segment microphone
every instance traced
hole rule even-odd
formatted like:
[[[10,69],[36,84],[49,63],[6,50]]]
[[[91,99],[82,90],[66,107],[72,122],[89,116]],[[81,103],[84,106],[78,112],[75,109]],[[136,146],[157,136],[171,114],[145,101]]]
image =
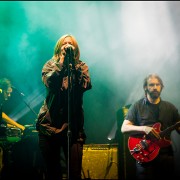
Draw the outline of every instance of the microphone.
[[[66,54],[64,63],[66,67],[67,65],[67,67],[71,64],[73,67],[74,69],[74,62],[75,64],[74,59],[74,50],[72,46],[68,46],[65,48]]]
[[[66,53],[71,53],[73,50],[72,46],[69,46],[65,48]]]
[[[13,89],[17,92],[22,96],[25,96],[23,93],[18,90],[15,86],[11,86],[12,88]]]

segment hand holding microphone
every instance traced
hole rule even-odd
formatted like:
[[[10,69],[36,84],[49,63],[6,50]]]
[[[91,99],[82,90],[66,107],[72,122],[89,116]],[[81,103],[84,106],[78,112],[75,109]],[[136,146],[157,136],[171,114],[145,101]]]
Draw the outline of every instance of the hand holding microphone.
[[[64,56],[64,60],[63,63],[65,66],[69,66],[68,65],[74,66],[74,48],[75,50],[74,46],[71,45],[71,44],[67,44],[63,46],[62,45],[61,52],[62,56]]]
[[[75,47],[73,45],[69,44],[66,44],[62,46],[61,49],[61,55],[65,57],[66,55],[67,54],[74,51]]]
[[[67,54],[73,53],[74,48],[73,50],[74,47],[72,45],[68,45],[65,49],[66,54]]]
[[[56,64],[58,64],[62,66],[62,65],[67,68],[69,64],[70,65],[74,67],[74,53],[75,47],[72,45],[67,43],[67,44],[62,45],[60,52],[60,54],[56,56],[54,56],[54,60],[56,61]]]

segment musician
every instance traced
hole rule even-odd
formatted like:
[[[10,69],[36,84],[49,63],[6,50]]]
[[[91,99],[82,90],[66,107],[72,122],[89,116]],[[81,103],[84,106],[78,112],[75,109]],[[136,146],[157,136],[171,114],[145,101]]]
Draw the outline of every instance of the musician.
[[[1,137],[0,144],[0,179],[4,177],[5,170],[3,172],[3,169],[5,169],[7,163],[8,159],[8,152],[7,147],[3,147],[5,146],[7,133],[8,128],[18,128],[23,131],[25,130],[25,127],[22,125],[18,123],[12,119],[4,112],[3,111],[3,106],[6,101],[11,97],[11,93],[13,92],[12,86],[10,80],[6,78],[1,78],[0,81],[0,139]],[[2,139],[2,143],[1,141]]]
[[[25,128],[24,126],[18,123],[12,119],[6,114],[3,111],[3,105],[11,96],[11,92],[12,94],[13,90],[10,80],[6,78],[1,78],[0,81],[0,123],[1,127],[5,126],[10,127],[16,127],[22,130],[22,132]]]
[[[67,163],[69,179],[81,179],[82,157],[83,144],[85,143],[86,136],[84,128],[83,94],[92,88],[88,65],[80,59],[80,51],[78,43],[74,36],[66,34],[59,38],[55,46],[53,57],[45,63],[42,69],[42,79],[47,91],[46,99],[40,109],[36,126],[39,133],[39,146],[45,162],[47,172],[45,178],[48,180],[58,180],[63,178],[63,172],[60,154],[63,154]]]
[[[135,156],[137,153],[136,160],[136,179],[156,179],[161,178],[172,179],[176,179],[177,177],[174,172],[174,168],[175,164],[174,165],[173,149],[170,143],[170,139],[165,138],[161,136],[160,132],[175,124],[176,124],[175,129],[180,135],[180,128],[179,124],[180,116],[178,110],[171,102],[165,101],[160,97],[162,90],[164,86],[162,79],[156,74],[150,74],[144,79],[143,88],[145,93],[145,97],[132,104],[128,111],[128,112],[122,124],[121,128],[121,132],[130,134],[130,137],[136,137],[140,138],[140,139],[136,148],[132,149],[131,153]],[[152,142],[160,142],[160,141],[168,143],[168,146],[166,147],[159,148],[159,150],[156,157],[151,160],[151,154],[148,154],[148,161],[144,162],[145,157],[140,158],[142,154],[137,154],[143,152],[142,147],[146,149],[150,146]],[[167,137],[170,138],[170,132]],[[151,139],[150,143],[146,143]],[[160,126],[154,126],[154,124],[158,125]],[[140,141],[142,136],[142,140],[146,141]],[[160,130],[157,129],[160,128]]]

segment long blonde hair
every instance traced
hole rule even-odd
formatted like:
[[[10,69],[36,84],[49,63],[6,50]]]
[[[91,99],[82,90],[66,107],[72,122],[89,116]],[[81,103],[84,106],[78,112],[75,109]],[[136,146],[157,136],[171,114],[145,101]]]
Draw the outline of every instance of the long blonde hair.
[[[62,37],[60,37],[55,46],[54,51],[54,56],[56,56],[60,54],[61,52],[61,48],[63,44],[63,42],[66,37],[70,37],[71,38],[73,42],[73,46],[75,47],[74,54],[75,61],[78,61],[80,57],[80,51],[77,41],[73,35],[69,34],[67,34],[63,35]]]

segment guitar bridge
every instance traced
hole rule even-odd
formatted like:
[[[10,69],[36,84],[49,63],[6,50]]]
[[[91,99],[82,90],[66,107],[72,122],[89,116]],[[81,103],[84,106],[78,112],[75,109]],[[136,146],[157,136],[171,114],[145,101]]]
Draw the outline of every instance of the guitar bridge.
[[[147,144],[146,140],[141,140],[140,143],[143,149],[147,149],[148,147],[148,142]]]
[[[133,150],[130,150],[131,154],[138,153],[140,151],[140,147],[134,147]]]
[[[139,152],[139,149],[135,147],[133,150],[130,151],[133,151],[135,154],[135,152]]]

